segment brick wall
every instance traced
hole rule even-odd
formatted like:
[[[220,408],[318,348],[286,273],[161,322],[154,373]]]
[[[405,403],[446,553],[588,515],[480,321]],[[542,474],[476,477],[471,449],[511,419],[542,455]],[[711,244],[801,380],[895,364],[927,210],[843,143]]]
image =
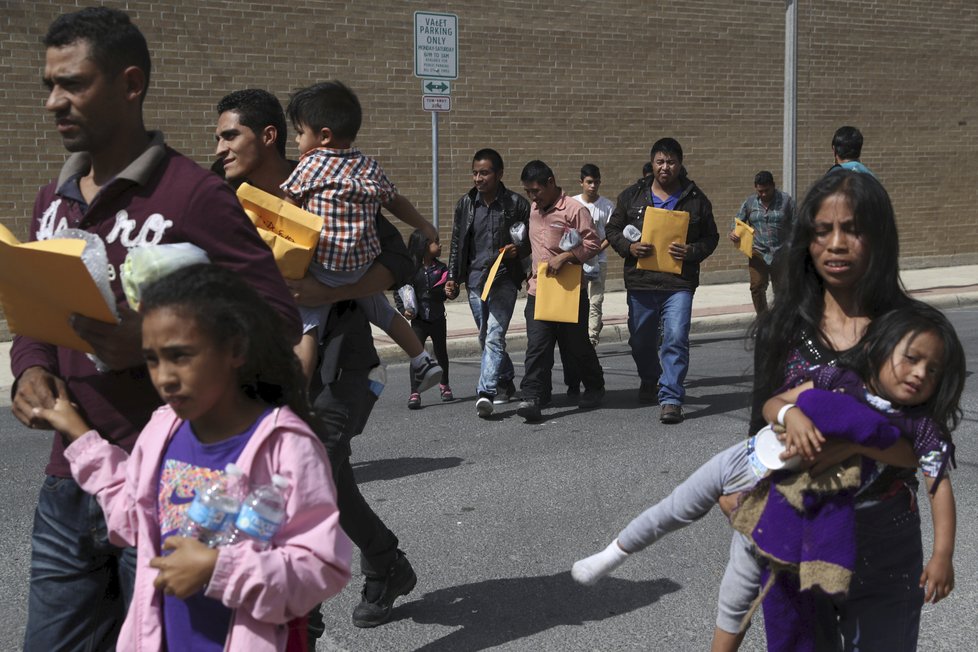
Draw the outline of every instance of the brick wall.
[[[147,36],[154,58],[153,81],[145,104],[147,126],[164,129],[170,144],[204,164],[211,162],[215,102],[227,91],[250,86],[266,87],[285,101],[291,89],[327,78],[343,79],[359,93],[366,115],[358,144],[381,161],[401,190],[427,215],[431,212],[431,120],[421,108],[420,80],[413,76],[413,11],[453,12],[459,16],[459,79],[452,83],[453,111],[440,117],[440,223],[447,236],[456,199],[470,187],[469,160],[475,150],[488,145],[500,150],[508,166],[504,180],[516,188],[522,164],[535,157],[551,163],[566,191],[576,195],[579,165],[590,161],[602,167],[605,194],[613,196],[638,177],[652,141],[669,134],[684,145],[688,171],[713,201],[721,234],[751,187],[753,173],[766,167],[781,176],[784,1],[691,0],[669,4],[622,0],[553,3],[521,0],[419,2],[401,0],[260,2],[211,0],[168,2],[138,1],[105,3],[127,9]],[[859,126],[867,139],[862,158],[889,188],[898,211],[905,266],[978,261],[978,52],[978,7],[970,0],[923,4],[909,0],[798,0],[798,184],[800,193],[831,164],[831,133],[843,123]],[[43,106],[41,38],[49,22],[74,3],[41,1],[2,3],[0,54],[0,162],[7,182],[0,199],[0,220],[24,237],[36,189],[56,174],[65,154]],[[724,239],[703,270],[707,281],[746,278],[742,256]]]

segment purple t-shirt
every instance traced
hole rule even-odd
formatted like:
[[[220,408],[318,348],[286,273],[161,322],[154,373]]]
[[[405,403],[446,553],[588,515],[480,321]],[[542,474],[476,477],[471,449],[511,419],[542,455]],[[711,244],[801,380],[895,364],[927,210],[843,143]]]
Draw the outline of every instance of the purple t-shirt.
[[[197,438],[189,422],[185,421],[179,426],[164,454],[160,469],[157,509],[162,543],[169,537],[178,534],[186,513],[196,493],[210,486],[223,476],[226,465],[236,461],[259,424],[272,410],[267,410],[244,432],[214,444],[203,444]],[[229,629],[232,611],[217,600],[206,597],[202,591],[184,600],[171,596],[164,596],[163,609],[166,641],[168,650],[192,650],[202,652],[219,652],[223,650]]]

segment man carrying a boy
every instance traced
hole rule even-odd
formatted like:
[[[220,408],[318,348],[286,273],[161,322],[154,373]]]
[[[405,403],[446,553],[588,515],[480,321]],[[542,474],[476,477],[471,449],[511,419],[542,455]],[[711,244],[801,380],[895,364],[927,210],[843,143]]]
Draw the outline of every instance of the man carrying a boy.
[[[449,299],[458,296],[460,284],[465,283],[471,312],[478,328],[482,353],[476,410],[479,417],[486,418],[493,413],[494,405],[509,402],[516,393],[513,364],[506,350],[505,338],[522,282],[526,278],[522,262],[530,254],[530,243],[527,234],[529,204],[522,196],[506,188],[502,183],[503,159],[494,149],[486,148],[475,152],[472,163],[473,188],[460,198],[455,210],[448,266],[450,275],[445,289]],[[500,251],[504,258],[493,279],[487,278]],[[484,302],[482,296],[485,285],[491,281],[490,293]],[[522,239],[515,243],[513,235],[522,225]]]
[[[525,165],[520,178],[525,191],[532,202],[529,220],[532,265],[525,311],[527,343],[524,377],[521,384],[523,399],[516,413],[530,423],[542,419],[541,408],[550,403],[552,392],[552,372],[555,344],[560,340],[566,363],[572,364],[585,389],[578,404],[583,410],[599,407],[605,393],[603,372],[587,332],[588,301],[585,292],[579,291],[577,322],[571,323],[556,322],[535,319],[538,268],[545,262],[547,276],[555,276],[564,265],[580,265],[594,257],[600,249],[600,242],[590,214],[582,204],[569,197],[556,184],[553,171],[545,162],[534,160]],[[566,251],[560,247],[565,234],[575,230],[580,238],[580,243]]]
[[[102,436],[129,452],[153,411],[162,403],[150,380],[142,354],[141,318],[127,307],[118,273],[130,248],[161,243],[190,242],[204,249],[213,262],[240,273],[282,315],[292,340],[299,341],[298,313],[270,253],[227,186],[197,164],[166,146],[161,131],[146,131],[141,110],[152,70],[146,40],[124,12],[97,6],[61,16],[51,24],[45,37],[44,83],[50,91],[44,108],[51,113],[65,149],[71,153],[57,179],[39,191],[29,232],[30,240],[51,239],[62,228],[83,229],[104,241],[120,321],[113,325],[74,315],[71,324],[79,336],[90,344],[103,365],[98,367],[84,353],[18,335],[11,348],[11,365],[15,378],[12,413],[29,428],[47,430],[51,425],[32,414],[35,407],[52,407],[55,396],[68,396]],[[135,553],[112,545],[107,538],[104,517],[95,497],[85,494],[73,479],[64,454],[65,442],[56,432],[33,523],[29,598],[24,650],[112,650],[132,592]]]
[[[394,601],[412,588],[417,576],[400,547],[398,539],[367,503],[357,485],[350,462],[352,438],[362,432],[380,390],[373,378],[381,369],[368,320],[351,298],[383,291],[393,284],[406,282],[415,269],[397,229],[378,212],[376,218],[381,250],[370,269],[356,285],[330,289],[310,276],[288,283],[297,300],[315,305],[333,302],[333,307],[326,318],[323,340],[320,344],[320,364],[311,386],[315,410],[324,427],[319,434],[327,449],[337,490],[341,526],[361,552],[361,570],[366,577],[361,601],[352,613],[355,626],[363,627],[379,626],[390,619]],[[286,118],[278,99],[265,90],[249,89],[229,93],[217,104],[216,154],[232,185],[246,180],[267,193],[283,195],[281,187],[296,165],[285,158]],[[314,613],[310,619],[311,628],[322,622]]]
[[[777,296],[780,285],[778,276],[774,273],[774,258],[783,241],[787,238],[793,217],[794,206],[792,198],[788,194],[776,189],[773,174],[768,171],[759,171],[754,178],[755,193],[745,200],[735,218],[754,228],[752,254],[748,261],[749,281],[749,288],[755,312],[759,315],[767,310],[766,292],[770,281]],[[736,234],[736,222],[728,235],[729,240],[739,247],[741,237]]]

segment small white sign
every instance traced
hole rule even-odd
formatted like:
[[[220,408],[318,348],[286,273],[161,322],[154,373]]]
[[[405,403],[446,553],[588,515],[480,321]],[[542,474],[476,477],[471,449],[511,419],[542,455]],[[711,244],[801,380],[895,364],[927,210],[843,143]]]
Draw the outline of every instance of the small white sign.
[[[445,80],[426,79],[422,81],[422,93],[428,95],[450,95],[451,89],[450,82]]]
[[[420,12],[414,12],[415,73],[415,77],[438,79],[458,79],[458,70],[457,46],[458,42],[458,18],[456,14]]]
[[[436,112],[449,112],[451,109],[451,96],[435,95],[425,95],[422,97],[423,103],[423,108],[425,111]]]

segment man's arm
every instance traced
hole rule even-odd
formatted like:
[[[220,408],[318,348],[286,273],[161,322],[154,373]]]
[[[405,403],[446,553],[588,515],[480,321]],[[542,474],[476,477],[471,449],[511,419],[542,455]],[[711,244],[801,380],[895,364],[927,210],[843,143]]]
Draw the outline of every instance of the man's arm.
[[[619,194],[613,211],[606,226],[606,238],[613,249],[623,258],[627,259],[632,255],[630,248],[633,243],[623,236],[623,230],[628,223],[628,210],[630,206],[633,194],[630,188]]]
[[[703,204],[701,236],[695,241],[688,243],[685,252],[684,260],[695,263],[701,262],[711,255],[717,247],[719,240],[719,235],[714,217],[711,202],[703,195],[701,199]]]
[[[254,288],[282,317],[290,342],[297,342],[301,334],[301,323],[296,305],[276,265],[271,251],[258,234],[256,228],[244,213],[242,207],[229,187],[213,175],[209,175],[198,186],[188,205],[188,213],[180,223],[182,231],[179,236],[205,250],[212,262],[234,271]]]
[[[397,229],[378,211],[376,218],[378,235],[381,247],[381,252],[364,275],[355,283],[337,287],[329,287],[319,282],[310,275],[298,280],[285,280],[297,303],[306,306],[316,306],[364,297],[383,292],[394,286],[399,287],[410,282],[415,266]]]

